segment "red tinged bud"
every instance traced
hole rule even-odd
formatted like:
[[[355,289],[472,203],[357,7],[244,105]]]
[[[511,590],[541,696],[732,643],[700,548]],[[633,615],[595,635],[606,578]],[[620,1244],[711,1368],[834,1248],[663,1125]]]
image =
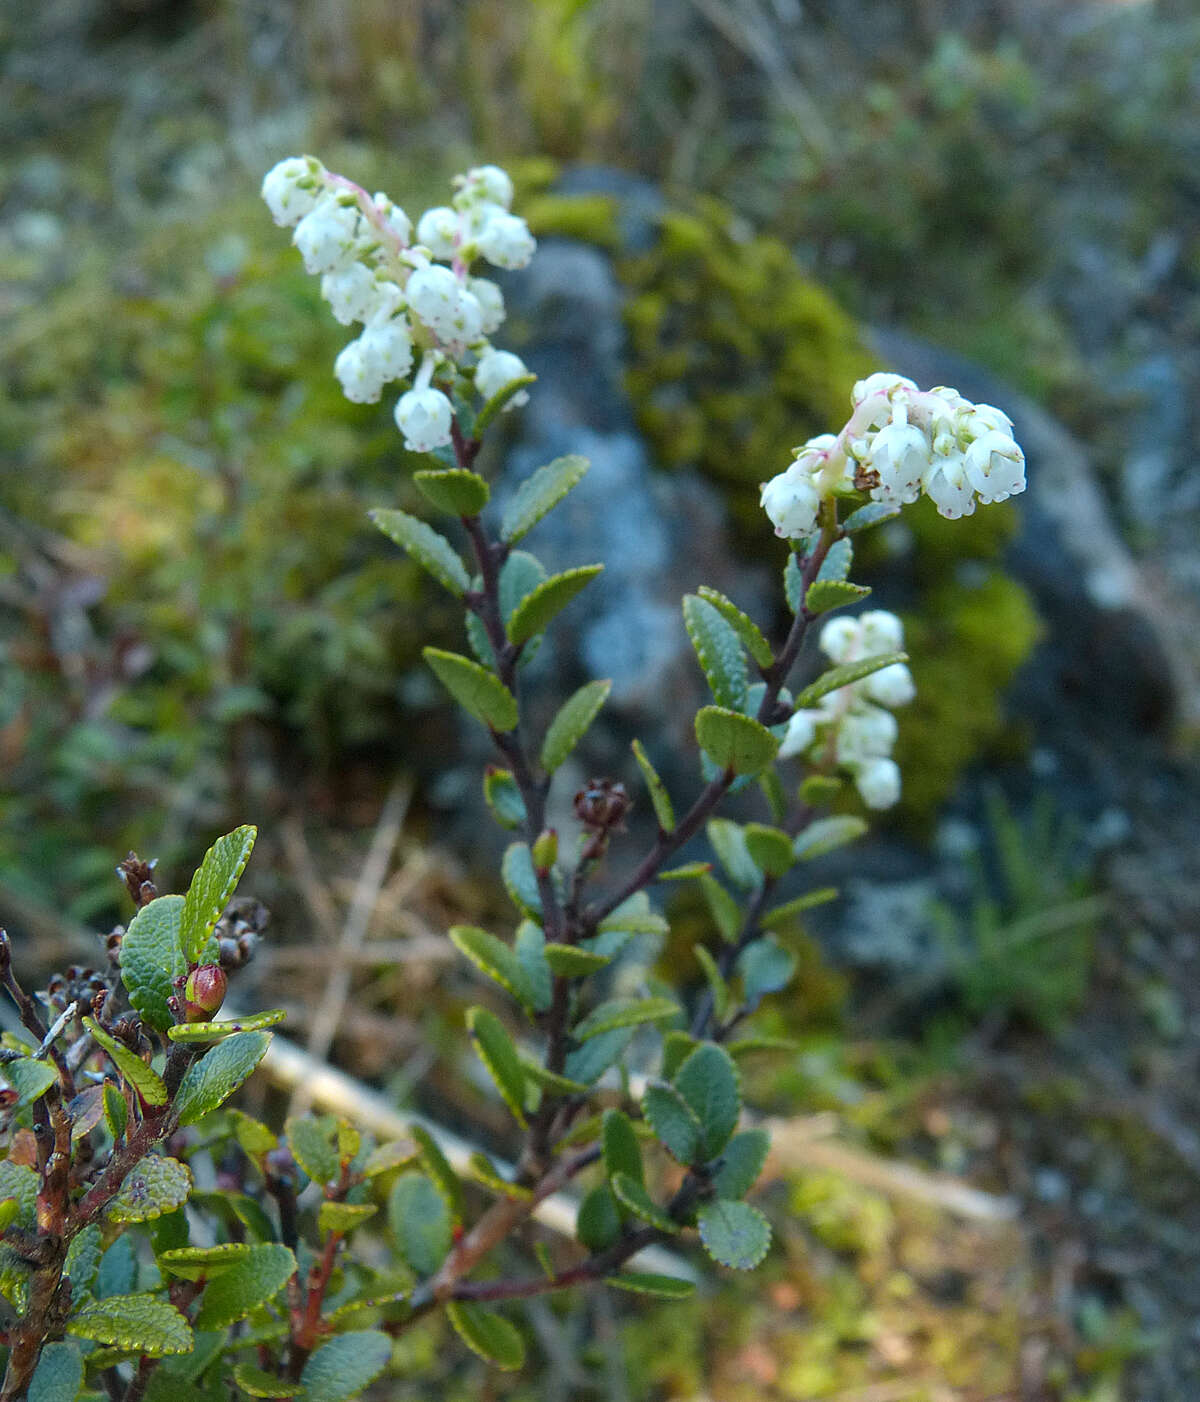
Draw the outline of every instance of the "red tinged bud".
[[[208,1021],[221,1008],[227,989],[227,977],[218,964],[200,965],[189,973],[184,990],[184,1015],[187,1022]]]

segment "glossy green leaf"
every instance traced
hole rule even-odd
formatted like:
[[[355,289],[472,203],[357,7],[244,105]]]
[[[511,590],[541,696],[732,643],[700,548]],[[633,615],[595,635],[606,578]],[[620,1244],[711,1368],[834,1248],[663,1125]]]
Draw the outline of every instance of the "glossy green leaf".
[[[611,1186],[616,1199],[625,1210],[659,1230],[670,1233],[677,1233],[680,1225],[667,1214],[665,1210],[653,1201],[643,1184],[636,1181],[626,1174],[618,1172],[611,1180]]]
[[[612,961],[609,956],[600,955],[576,946],[554,943],[547,943],[544,948],[545,957],[552,972],[557,975],[574,978],[585,977],[607,966]]]
[[[821,564],[816,577],[816,581],[835,582],[847,580],[853,561],[853,543],[849,540],[845,538],[833,541]]]
[[[247,1316],[278,1294],[296,1270],[296,1261],[291,1249],[279,1243],[263,1243],[251,1247],[249,1252],[230,1268],[209,1282],[205,1288],[195,1320],[196,1328],[204,1330],[221,1329]]]
[[[298,1381],[289,1381],[248,1362],[242,1362],[235,1365],[233,1372],[234,1382],[241,1392],[247,1396],[257,1398],[289,1398],[298,1396],[304,1389],[304,1384]]]
[[[553,989],[551,971],[545,957],[545,934],[536,922],[527,919],[520,922],[514,937],[514,950],[518,963],[526,978],[532,1006],[535,1011],[545,1011],[551,1006]]]
[[[761,667],[770,666],[774,660],[770,645],[756,624],[723,594],[707,586],[700,586],[698,592],[701,599],[717,610],[728,624],[732,627],[755,661]]]
[[[447,1314],[455,1330],[466,1345],[483,1360],[505,1371],[515,1371],[523,1365],[525,1354],[524,1342],[515,1327],[504,1318],[479,1306],[459,1301],[450,1301],[447,1306]]]
[[[27,1393],[27,1402],[74,1402],[83,1382],[84,1370],[82,1354],[76,1344],[65,1342],[52,1342],[44,1345]]]
[[[631,1120],[624,1112],[614,1108],[604,1111],[602,1122],[601,1143],[605,1174],[610,1179],[618,1173],[622,1173],[639,1184],[644,1182],[644,1172],[640,1144]]]
[[[124,1096],[118,1088],[110,1082],[106,1081],[103,1088],[103,1113],[106,1124],[115,1142],[119,1141],[125,1133],[128,1119],[128,1104]]]
[[[172,1305],[150,1294],[126,1294],[88,1301],[70,1317],[66,1327],[68,1334],[104,1345],[156,1358],[189,1352],[193,1345],[193,1331],[186,1318]]]
[[[456,597],[462,597],[470,587],[470,579],[461,559],[448,540],[425,522],[400,510],[379,508],[369,512],[369,517],[380,530],[402,548],[438,582]]]
[[[640,741],[635,738],[631,747],[650,795],[652,804],[661,830],[665,833],[673,832],[675,825],[675,818],[673,806],[664,784],[649,760]]]
[[[754,890],[761,882],[761,872],[749,853],[741,825],[728,819],[713,818],[706,824],[706,834],[725,872],[735,884],[745,890]]]
[[[161,1269],[174,1276],[193,1281],[214,1278],[223,1274],[246,1258],[254,1248],[250,1244],[239,1242],[230,1242],[204,1247],[186,1246],[158,1252],[155,1257]]]
[[[569,1095],[582,1094],[588,1090],[588,1086],[584,1083],[550,1071],[526,1054],[519,1054],[526,1080],[556,1095]],[[595,1046],[598,1038],[585,1045],[589,1048]]]
[[[285,1009],[273,1009],[232,1020],[176,1024],[167,1031],[168,1038],[175,1043],[203,1043],[219,1041],[242,1032],[269,1029],[285,1021],[287,1014]]]
[[[792,900],[771,908],[764,914],[759,923],[764,929],[777,930],[786,928],[792,924],[798,916],[808,910],[830,902],[837,898],[838,890],[834,887],[825,887],[804,894]]]
[[[673,1079],[679,1068],[700,1043],[696,1037],[681,1029],[667,1031],[663,1038],[661,1069],[661,1077],[669,1082]]]
[[[622,1272],[605,1277],[606,1284],[629,1292],[664,1299],[678,1300],[688,1298],[695,1293],[695,1284],[690,1281],[666,1275],[636,1272]]]
[[[615,1199],[607,1183],[601,1183],[592,1188],[582,1199],[577,1213],[575,1234],[580,1243],[593,1253],[599,1252],[611,1245],[620,1237],[622,1228],[621,1214]]]
[[[746,824],[743,833],[747,852],[758,868],[769,876],[781,877],[791,868],[794,858],[792,838],[785,832],[778,828],[756,823]]]
[[[615,998],[602,1003],[572,1029],[576,1041],[584,1042],[599,1034],[626,1027],[667,1020],[677,1015],[680,1009],[672,999],[660,997],[636,999]]]
[[[842,529],[848,533],[854,533],[883,523],[898,517],[901,510],[899,506],[881,502],[870,502],[851,513],[842,524]]]
[[[0,1080],[6,1081],[9,1087],[16,1095],[15,1101],[10,1104],[9,1109],[16,1109],[32,1103],[41,1098],[57,1081],[57,1073],[52,1063],[25,1057],[21,1057],[3,1064],[0,1068]]]
[[[374,1330],[359,1330],[336,1335],[319,1346],[307,1359],[301,1373],[304,1402],[343,1402],[358,1395],[383,1372],[391,1360],[393,1348],[392,1340],[385,1332]]]
[[[519,1124],[524,1127],[525,1076],[515,1046],[498,1018],[483,1007],[473,1007],[467,1010],[466,1021],[476,1051],[510,1111]]]
[[[452,943],[477,968],[500,985],[528,1009],[535,1006],[534,992],[527,974],[518,956],[507,944],[488,932],[473,926],[453,926],[448,933]]]
[[[467,712],[497,732],[511,731],[518,725],[518,713],[516,699],[490,670],[460,654],[425,646],[423,656],[442,684]]]
[[[508,830],[518,829],[526,820],[526,809],[515,779],[510,771],[489,765],[485,771],[484,782],[484,796],[490,810],[500,826]]]
[[[125,1081],[136,1090],[146,1105],[156,1106],[167,1104],[168,1097],[166,1087],[158,1074],[130,1049],[110,1036],[93,1018],[85,1017],[83,1021],[84,1026],[96,1042],[109,1056]]]
[[[500,1196],[516,1200],[528,1201],[534,1197],[532,1189],[518,1185],[503,1176],[486,1154],[476,1150],[469,1158],[466,1171],[472,1180]]]
[[[239,1033],[221,1042],[187,1069],[175,1098],[175,1106],[181,1127],[194,1124],[220,1105],[242,1085],[263,1058],[270,1043],[272,1033],[259,1031]]]
[[[674,1086],[699,1121],[702,1131],[701,1154],[706,1161],[715,1158],[730,1140],[736,1128],[741,1108],[740,1078],[731,1057],[724,1049],[712,1042],[706,1042],[697,1047],[682,1064],[674,1079]]]
[[[722,1153],[720,1166],[712,1177],[713,1185],[719,1198],[740,1199],[754,1186],[765,1165],[770,1145],[770,1137],[764,1129],[754,1128],[735,1134]]]
[[[413,482],[432,505],[448,514],[463,517],[477,516],[490,499],[490,489],[487,482],[480,475],[465,469],[455,468],[440,470],[420,470],[413,474]]]
[[[693,1163],[702,1137],[702,1128],[695,1115],[679,1093],[671,1086],[652,1083],[647,1087],[642,1100],[643,1113],[656,1137],[680,1164],[689,1165]]]
[[[451,1247],[453,1224],[449,1207],[431,1178],[421,1172],[407,1172],[398,1177],[392,1187],[388,1201],[388,1222],[402,1259],[421,1277],[430,1276],[440,1267]]]
[[[748,682],[745,659],[739,635],[717,608],[698,595],[686,595],[682,601],[685,626],[717,706],[740,712],[745,703]]]
[[[166,1001],[176,993],[174,980],[187,972],[187,962],[182,950],[181,939],[182,920],[185,898],[177,894],[156,897],[136,913],[122,939],[120,950],[121,976],[133,1007],[147,1024],[163,1032],[175,1022],[175,1016]]]
[[[718,1019],[723,1020],[728,1012],[730,1004],[730,993],[728,985],[719,968],[717,962],[707,948],[699,944],[693,947],[693,951],[700,965],[711,993],[713,1010]]]
[[[796,968],[796,956],[789,950],[784,948],[769,935],[749,943],[739,956],[737,968],[742,979],[745,1000],[752,1012],[764,997],[782,990],[792,978]]]
[[[659,872],[654,879],[658,881],[677,881],[698,879],[712,872],[712,862],[694,861]]]
[[[638,891],[625,900],[599,923],[598,929],[601,934],[622,933],[642,935],[667,936],[671,929],[665,918],[652,909],[648,895],[643,891]],[[605,949],[606,954],[612,950]]]
[[[381,1143],[371,1150],[359,1168],[364,1177],[370,1179],[392,1171],[393,1169],[409,1165],[417,1159],[419,1151],[413,1144],[402,1140]]]
[[[618,1028],[613,1031],[595,1036],[568,1054],[564,1070],[567,1077],[583,1084],[590,1085],[601,1077],[609,1068],[617,1063],[632,1040],[636,1029],[632,1028]]]
[[[189,1167],[176,1159],[151,1153],[142,1158],[131,1170],[107,1210],[109,1220],[120,1223],[138,1223],[152,1220],[174,1211],[186,1201],[192,1189],[192,1176]]]
[[[722,938],[728,943],[735,943],[738,938],[742,922],[741,912],[735,900],[715,878],[709,875],[700,877],[700,886],[713,919]]]
[[[251,825],[243,825],[216,840],[205,855],[189,886],[180,918],[180,942],[185,960],[190,964],[198,962],[219,919],[235,891],[253,849],[258,829]]]
[[[834,850],[855,840],[867,832],[868,824],[864,819],[855,815],[838,815],[816,820],[797,836],[794,842],[794,850],[797,857],[803,860],[810,860]]]
[[[312,1182],[324,1185],[337,1182],[341,1176],[343,1156],[339,1144],[339,1126],[336,1117],[329,1115],[318,1116],[310,1113],[289,1118],[285,1124],[285,1133],[292,1156]]]
[[[529,846],[523,842],[515,842],[507,847],[501,861],[501,877],[507,891],[513,902],[526,917],[535,918],[541,916],[541,898]]]
[[[521,484],[503,515],[501,525],[501,538],[510,544],[518,541],[562,499],[584,476],[590,465],[587,459],[577,455],[567,455],[556,459],[549,464],[540,468]]]
[[[747,1203],[719,1198],[700,1208],[697,1220],[702,1243],[710,1256],[721,1265],[740,1270],[753,1269],[763,1260],[770,1245],[771,1233],[767,1220],[759,1210]]]
[[[768,729],[752,719],[732,710],[709,706],[700,710],[695,717],[695,733],[700,746],[718,768],[732,771],[736,774],[755,775],[774,759],[780,742]]]
[[[554,617],[566,607],[587,584],[603,570],[603,565],[598,564],[575,568],[553,576],[546,580],[524,598],[514,611],[507,624],[507,631],[511,642],[519,645],[545,629]]]
[[[555,715],[546,732],[540,752],[540,762],[547,773],[552,773],[560,766],[592,724],[610,693],[612,682],[607,680],[595,680],[585,684],[572,694]]]
[[[869,596],[872,590],[868,587],[855,584],[847,580],[822,579],[818,578],[808,589],[805,599],[805,608],[810,615],[817,616],[842,607],[860,602]]]
[[[812,707],[825,696],[834,691],[862,680],[885,667],[908,661],[908,653],[897,651],[860,659],[829,669],[801,692],[796,702],[797,709],[807,709]]]
[[[421,1162],[444,1200],[455,1223],[461,1223],[466,1212],[461,1182],[433,1135],[422,1125],[414,1123],[410,1127],[410,1133],[421,1149]]]

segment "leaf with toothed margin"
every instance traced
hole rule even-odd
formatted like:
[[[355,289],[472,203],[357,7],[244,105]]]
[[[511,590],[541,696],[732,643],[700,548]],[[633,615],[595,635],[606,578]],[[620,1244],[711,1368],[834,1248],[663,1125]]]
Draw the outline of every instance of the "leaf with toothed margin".
[[[455,1223],[461,1223],[465,1214],[465,1204],[462,1185],[458,1176],[435,1138],[423,1125],[413,1123],[410,1127],[410,1133],[421,1149],[421,1163],[445,1202]]]
[[[865,820],[856,815],[837,815],[814,820],[794,840],[794,852],[800,860],[809,860],[825,854],[851,842],[866,833],[868,826]]]
[[[121,976],[133,1007],[147,1024],[159,1031],[166,1031],[176,1021],[167,1001],[176,994],[175,979],[187,973],[187,959],[183,951],[181,936],[185,897],[177,895],[158,896],[137,911],[121,941],[120,954]]]
[[[452,943],[477,968],[503,987],[525,1007],[530,1010],[537,1006],[534,989],[518,954],[500,939],[486,931],[472,926],[453,926],[448,933]]]
[[[549,725],[540,752],[541,764],[548,774],[559,768],[592,724],[610,693],[612,684],[610,680],[596,680],[583,684],[560,708]]]
[[[260,1031],[239,1033],[219,1043],[186,1071],[174,1099],[180,1126],[192,1125],[228,1099],[252,1073],[264,1056],[271,1041],[271,1033]]]
[[[461,598],[470,587],[470,579],[462,560],[448,540],[425,522],[400,510],[379,508],[367,513],[373,523],[454,596]]]
[[[166,1105],[168,1097],[166,1087],[161,1078],[130,1049],[105,1032],[93,1018],[85,1017],[82,1024],[96,1042],[109,1056],[125,1081],[136,1091],[145,1104],[153,1106]]]
[[[813,707],[827,694],[865,679],[883,668],[908,661],[908,654],[901,650],[860,659],[829,669],[801,692],[796,701],[797,709],[807,709]]]
[[[636,1028],[620,1028],[611,1032],[598,1034],[569,1053],[564,1068],[565,1075],[570,1079],[589,1085],[599,1079],[609,1068],[617,1063],[634,1037]]]
[[[694,725],[697,739],[703,751],[721,770],[751,776],[760,772],[775,758],[780,742],[769,730],[758,722],[733,710],[709,705],[696,714]]]
[[[741,1108],[740,1077],[729,1054],[715,1043],[707,1042],[697,1047],[682,1064],[674,1079],[673,1085],[699,1121],[702,1132],[700,1151],[705,1161],[711,1160],[723,1150],[736,1128]]]
[[[869,596],[872,590],[868,587],[855,584],[847,580],[823,579],[818,578],[809,588],[805,597],[805,607],[808,613],[815,616],[846,606],[860,602]]]
[[[413,474],[414,483],[430,503],[440,510],[455,516],[466,517],[477,515],[490,499],[490,489],[486,480],[477,474],[466,469],[455,468],[442,470],[420,470]]]
[[[168,1038],[175,1043],[198,1043],[219,1041],[242,1032],[268,1029],[282,1023],[287,1017],[285,1009],[274,1009],[238,1018],[235,1022],[226,1020],[213,1022],[180,1023],[167,1030]]]
[[[507,623],[507,631],[511,642],[517,646],[544,631],[549,624],[580,592],[593,579],[604,569],[602,564],[577,567],[550,577],[541,583],[518,604]]]
[[[721,1156],[720,1166],[713,1175],[713,1185],[719,1198],[740,1199],[752,1188],[762,1172],[770,1148],[770,1138],[765,1130],[754,1128],[737,1133],[726,1146]]]
[[[747,687],[747,670],[740,637],[737,631],[713,604],[698,595],[684,595],[683,608],[685,627],[717,705],[739,712],[745,704]]]
[[[247,1243],[229,1242],[206,1247],[181,1247],[157,1253],[156,1260],[161,1269],[174,1276],[193,1281],[215,1278],[224,1273],[249,1255],[253,1248]]]
[[[26,1057],[19,1057],[0,1066],[0,1081],[6,1081],[10,1089],[16,1093],[16,1099],[7,1107],[11,1110],[19,1109],[40,1099],[57,1081],[57,1071],[51,1063]]]
[[[640,1145],[631,1120],[620,1110],[611,1107],[603,1113],[601,1143],[605,1173],[610,1179],[618,1173],[622,1173],[639,1184],[645,1181]]]
[[[623,1173],[616,1173],[611,1180],[611,1187],[618,1201],[626,1210],[655,1228],[668,1233],[678,1233],[679,1225],[660,1206],[653,1201],[644,1186]]]
[[[640,741],[636,739],[632,742],[632,750],[648,789],[659,826],[664,833],[670,833],[675,828],[675,817],[670,797],[661,779],[648,758]]]
[[[125,1178],[121,1188],[108,1206],[107,1216],[110,1221],[120,1223],[138,1223],[152,1220],[174,1211],[186,1201],[192,1189],[192,1176],[189,1167],[176,1159],[151,1153],[141,1159]]]
[[[236,888],[253,849],[258,829],[251,825],[243,825],[216,840],[206,853],[189,886],[180,917],[180,943],[185,960],[190,964],[199,961],[208,941]]]
[[[553,988],[550,968],[545,957],[546,942],[543,930],[536,922],[526,919],[521,922],[515,934],[513,947],[516,958],[527,979],[531,1003],[534,1011],[546,1011],[551,1005]]]
[[[664,1299],[678,1300],[688,1298],[695,1293],[695,1283],[668,1275],[636,1272],[621,1272],[605,1277],[604,1284],[629,1292]]]
[[[450,1211],[432,1179],[420,1172],[406,1172],[398,1177],[392,1187],[388,1201],[388,1221],[401,1256],[407,1265],[421,1277],[431,1276],[441,1266],[452,1245],[453,1224]]]
[[[551,971],[556,975],[572,978],[578,978],[590,975],[607,966],[611,961],[611,956],[603,955],[571,945],[552,943],[544,945],[544,954]]]
[[[727,597],[709,586],[699,586],[698,593],[700,598],[717,610],[734,630],[759,667],[769,667],[773,661],[773,654],[770,645],[756,624]]]
[[[741,825],[728,819],[712,818],[706,825],[706,834],[723,868],[731,881],[744,890],[753,890],[761,883],[762,874],[748,851],[745,834]]]
[[[522,483],[503,514],[501,525],[501,539],[508,543],[515,543],[528,533],[584,476],[590,465],[588,460],[578,455],[566,455],[537,470]]]
[[[390,1335],[380,1330],[358,1330],[335,1335],[315,1349],[305,1362],[301,1375],[304,1402],[343,1402],[358,1395],[385,1370],[392,1357],[393,1345]]]
[[[757,867],[767,875],[778,878],[786,874],[795,860],[792,839],[788,833],[779,828],[757,823],[749,823],[742,829],[747,852]]]
[[[842,529],[849,534],[878,525],[894,519],[900,515],[900,506],[879,502],[870,502],[851,513],[842,524]]]
[[[513,830],[519,828],[526,820],[526,809],[515,779],[510,771],[489,765],[485,772],[484,785],[485,801],[496,820],[504,829]]]
[[[472,1007],[467,1011],[466,1020],[476,1051],[510,1111],[520,1126],[525,1127],[524,1103],[525,1093],[525,1076],[517,1051],[510,1037],[497,1017],[483,1007]]]
[[[296,1258],[287,1246],[277,1243],[265,1243],[251,1247],[249,1252],[231,1267],[207,1284],[195,1320],[196,1328],[204,1330],[222,1329],[244,1318],[276,1296],[297,1269]]]
[[[693,1163],[702,1137],[702,1127],[695,1115],[679,1093],[671,1086],[652,1083],[647,1087],[642,1100],[643,1113],[654,1134],[676,1161],[686,1166]]]
[[[600,1183],[591,1189],[582,1199],[577,1213],[575,1235],[579,1242],[593,1253],[601,1251],[614,1243],[621,1235],[622,1220],[620,1211],[608,1183]]]
[[[680,1008],[672,999],[660,997],[636,999],[614,998],[600,1004],[571,1030],[577,1041],[584,1042],[600,1034],[619,1029],[668,1020],[679,1014]]]
[[[456,653],[433,647],[424,647],[422,656],[446,689],[467,712],[499,734],[516,728],[518,721],[517,701],[495,674],[482,665]]]
[[[771,1231],[767,1220],[758,1209],[744,1202],[719,1198],[700,1209],[697,1220],[702,1243],[710,1256],[719,1263],[733,1269],[751,1270],[762,1261],[770,1245]]]
[[[77,1337],[155,1358],[188,1353],[193,1346],[194,1336],[187,1319],[173,1305],[148,1294],[116,1295],[86,1303],[68,1319],[67,1332]]]
[[[525,1351],[524,1342],[515,1327],[504,1318],[479,1306],[460,1301],[449,1301],[446,1314],[455,1330],[470,1349],[485,1361],[505,1371],[517,1371],[524,1363]]]
[[[723,1020],[728,1012],[730,1000],[730,991],[727,983],[711,953],[702,944],[693,946],[693,952],[700,964],[711,992],[713,1011],[719,1020]]]

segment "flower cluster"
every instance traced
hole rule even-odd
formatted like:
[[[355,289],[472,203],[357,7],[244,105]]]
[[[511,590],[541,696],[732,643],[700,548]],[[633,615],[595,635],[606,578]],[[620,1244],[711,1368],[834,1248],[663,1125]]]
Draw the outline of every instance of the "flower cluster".
[[[874,500],[899,505],[916,501],[922,491],[933,500],[940,515],[953,519],[974,512],[976,502],[999,502],[1025,489],[1025,457],[1012,435],[1012,421],[997,407],[973,403],[951,388],[939,387],[924,392],[911,380],[893,373],[876,373],[854,385],[852,415],[840,433],[819,435],[795,450],[792,466],[762,486],[761,503],[781,536],[800,538],[815,530],[822,502],[838,492],[867,489]]]
[[[524,221],[510,212],[514,188],[507,174],[496,166],[481,166],[457,177],[452,205],[427,210],[414,228],[406,213],[381,192],[372,196],[344,177],[331,173],[312,156],[286,158],[273,167],[263,180],[262,194],[278,226],[294,226],[293,240],[309,272],[321,275],[321,292],[340,324],[361,323],[363,331],[339,353],[333,368],[347,398],[356,403],[378,402],[385,383],[412,381],[394,409],[396,421],[410,450],[427,452],[450,442],[453,409],[449,397],[433,381],[451,382],[458,374],[469,375],[485,402],[528,373],[519,356],[493,347],[488,339],[502,324],[506,311],[499,286],[470,272],[479,257],[502,270],[527,265],[537,246]],[[529,396],[522,390],[508,401],[506,408],[525,402]]]
[[[831,770],[837,766],[850,772],[864,802],[872,809],[887,809],[899,801],[901,781],[900,770],[890,756],[897,734],[897,723],[890,709],[909,703],[916,694],[909,667],[897,662],[881,668],[863,679],[826,695],[815,709],[794,711],[779,751],[781,757],[800,755],[819,741],[818,760]],[[904,644],[901,620],[888,611],[868,611],[855,618],[836,618],[823,626],[819,647],[837,666],[899,651]]]

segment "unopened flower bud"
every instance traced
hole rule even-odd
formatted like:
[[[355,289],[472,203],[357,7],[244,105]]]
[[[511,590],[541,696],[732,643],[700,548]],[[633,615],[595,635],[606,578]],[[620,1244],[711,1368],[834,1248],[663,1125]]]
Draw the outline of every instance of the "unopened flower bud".
[[[227,991],[227,978],[222,968],[215,964],[199,965],[188,974],[184,990],[184,1017],[189,1022],[208,1021],[221,1007]]]
[[[630,805],[628,793],[623,784],[606,778],[595,778],[575,794],[574,805],[575,816],[587,827],[603,831],[617,827],[622,821]]]
[[[532,858],[535,869],[540,872],[548,872],[553,866],[557,859],[558,849],[558,839],[556,830],[551,828],[543,831],[533,844],[531,851]]]

